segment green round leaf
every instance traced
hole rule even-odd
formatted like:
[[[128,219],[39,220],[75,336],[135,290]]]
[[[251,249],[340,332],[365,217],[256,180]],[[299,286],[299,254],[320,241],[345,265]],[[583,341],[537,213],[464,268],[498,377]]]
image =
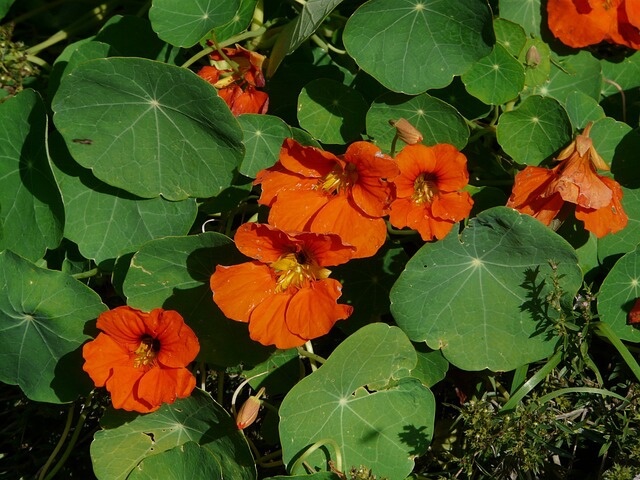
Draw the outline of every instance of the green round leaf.
[[[194,442],[186,442],[186,443],[166,451],[161,454],[150,456],[140,462],[127,478],[129,480],[155,480],[162,479],[167,480],[196,479],[200,478],[205,479],[223,478],[222,468],[215,457],[205,448]]]
[[[537,165],[556,151],[570,142],[572,129],[570,120],[564,108],[554,99],[537,96],[529,96],[516,109],[502,114],[497,127],[497,138],[504,151],[519,163],[530,165]]]
[[[377,476],[402,479],[412,471],[415,457],[423,453],[432,439],[435,410],[435,401],[432,393],[416,379],[407,376],[417,361],[414,348],[400,329],[379,323],[366,326],[344,340],[318,370],[301,381],[287,394],[280,407],[280,438],[288,440],[283,443],[283,459],[291,471],[294,461],[314,442],[329,439],[336,443],[324,445],[334,458],[332,451],[336,446],[341,448],[343,465],[367,465]],[[326,470],[327,459],[321,451],[316,451],[304,460],[314,467]]]
[[[9,249],[18,254],[34,261],[43,257],[47,248],[52,249],[58,246],[62,238],[64,214],[61,198],[50,168],[46,149],[47,119],[45,107],[39,95],[31,90],[25,90],[0,105],[0,186],[0,250]]]
[[[620,339],[633,342],[640,342],[640,330],[627,322],[628,313],[634,305],[636,299],[640,297],[640,252],[637,247],[627,253],[618,260],[606,277],[600,288],[597,299],[597,306],[600,319],[610,325],[612,329]]]
[[[240,5],[237,12],[229,22],[221,26],[214,28],[215,37],[218,42],[222,42],[246,30],[250,24],[255,10],[256,6],[258,0],[240,0]]]
[[[525,88],[530,90],[540,86],[549,81],[551,70],[551,51],[548,45],[541,40],[536,38],[531,38],[526,40],[525,44],[518,56],[518,60],[525,66]],[[533,53],[535,50],[536,54]]]
[[[500,44],[496,44],[489,55],[479,60],[461,77],[469,93],[485,103],[495,105],[505,103],[516,98],[524,86],[525,75],[523,66]]]
[[[497,18],[493,20],[494,31],[496,38],[496,42],[502,45],[509,53],[515,57],[517,57],[523,48],[527,40],[526,34],[521,26],[515,23],[508,21],[503,18]]]
[[[95,176],[106,183],[145,198],[161,195],[170,200],[181,200],[191,197],[212,197],[231,184],[233,173],[244,153],[238,124],[222,100],[218,98],[213,87],[186,69],[140,58],[115,58],[90,60],[81,64],[69,75],[64,77],[52,104],[56,126],[64,138],[72,157],[84,167],[92,169]]]
[[[418,362],[415,368],[411,370],[411,376],[418,378],[425,385],[430,387],[444,379],[449,367],[449,363],[443,356],[441,351],[431,349],[424,343],[415,344]]]
[[[194,478],[225,478],[237,480],[254,480],[256,476],[255,467],[250,450],[244,437],[229,414],[205,392],[196,388],[190,397],[177,400],[173,405],[166,404],[156,411],[145,415],[140,415],[128,412],[108,410],[101,420],[103,430],[97,432],[91,445],[91,455],[95,476],[101,480],[122,480],[135,477],[129,477],[141,462],[190,442],[195,442],[206,450],[218,463],[222,472],[220,476],[206,477],[200,475],[177,477],[181,479]],[[171,478],[162,473],[158,478]],[[156,461],[166,463],[167,458]],[[184,456],[179,462],[184,464]],[[173,453],[180,456],[179,450]]]
[[[221,26],[231,21],[240,7],[240,0],[213,1],[209,0],[154,0],[149,11],[149,18],[155,31],[161,39],[173,45],[184,47],[190,47],[194,45],[215,27]]]
[[[303,88],[298,98],[298,120],[301,126],[322,143],[331,144],[343,144],[359,139],[364,128],[367,105],[360,93],[334,80],[322,78],[310,82]]]
[[[476,0],[456,0],[452,3],[439,0],[370,0],[357,9],[347,22],[343,37],[346,49],[360,67],[392,91],[413,94],[421,93],[431,88],[440,88],[449,84],[454,76],[464,73],[475,61],[487,55],[491,49],[487,32],[491,28],[492,16],[487,4]]]
[[[130,306],[148,311],[159,306],[180,312],[197,335],[200,343],[199,360],[222,366],[234,366],[241,362],[255,364],[267,358],[271,350],[249,339],[247,324],[227,319],[213,302],[213,295],[209,286],[210,278],[217,264],[227,265],[239,262],[241,257],[228,237],[214,232],[207,232],[202,234],[183,237],[169,237],[148,242],[133,257],[123,285],[123,290]]]
[[[257,173],[261,170],[273,166],[279,158],[280,149],[285,138],[292,137],[292,132],[288,125],[278,117],[268,115],[256,114],[243,114],[238,117],[238,121],[244,133],[244,143],[246,150],[245,156],[240,166],[239,171],[244,175],[251,178],[255,178]]]
[[[439,242],[425,244],[409,262],[391,291],[391,311],[397,323],[413,341],[425,341],[430,348],[441,350],[447,360],[463,370],[480,370],[507,371],[546,357],[552,353],[557,340],[551,330],[553,319],[548,317],[545,298],[551,289],[553,272],[550,261],[557,265],[557,279],[564,293],[563,298],[569,304],[583,281],[575,252],[567,242],[537,220],[505,207],[494,207],[472,218],[459,239],[455,231]]]
[[[574,129],[583,129],[590,122],[594,122],[604,118],[605,114],[601,106],[593,98],[582,92],[578,91],[573,91],[566,96],[565,107]]]
[[[159,197],[151,199],[140,198],[122,190],[107,185],[94,177],[90,171],[81,167],[70,158],[67,150],[59,135],[55,132],[51,138],[50,152],[52,159],[52,167],[62,194],[67,218],[65,226],[65,237],[77,243],[82,255],[101,264],[126,253],[134,251],[144,243],[153,239],[170,235],[180,235],[188,232],[196,216],[197,206],[194,198],[178,202],[171,202]]]
[[[541,37],[541,27],[542,23],[541,14],[541,0],[499,0],[499,7],[500,17],[515,23],[521,25],[526,33],[537,37]]]
[[[469,131],[465,121],[455,108],[441,100],[426,94],[410,97],[394,93],[387,93],[377,98],[372,105],[367,114],[367,133],[382,150],[390,151],[393,140],[396,134],[396,129],[389,124],[389,120],[397,120],[403,117],[423,134],[423,143],[427,145],[434,145],[438,143],[450,143],[460,150],[466,145],[469,135]],[[396,149],[400,149],[404,145],[400,142]]]
[[[82,359],[79,348],[89,337],[84,333],[87,323],[107,309],[94,291],[65,273],[38,268],[30,262],[8,251],[2,251],[0,258],[0,381],[20,386],[26,396],[35,401],[55,403],[63,403],[75,400],[79,395],[86,394],[91,388],[86,375],[81,369]]]
[[[599,101],[603,83],[600,63],[588,51],[581,51],[574,55],[560,57],[551,64],[549,81],[543,85],[534,89],[532,93],[537,93],[544,96],[550,96],[564,103],[567,95],[574,91],[580,91]]]
[[[640,67],[640,51],[636,51],[633,55],[627,56],[621,59],[617,58],[604,59],[600,61],[604,80],[601,93],[605,97],[601,103],[608,115],[616,118],[625,119],[636,119],[640,118],[640,87]]]

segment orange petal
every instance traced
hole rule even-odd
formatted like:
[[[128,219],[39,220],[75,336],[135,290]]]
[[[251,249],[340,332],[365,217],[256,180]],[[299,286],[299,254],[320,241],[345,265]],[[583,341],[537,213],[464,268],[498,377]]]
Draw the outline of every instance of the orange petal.
[[[309,287],[300,289],[291,300],[286,311],[286,322],[290,331],[303,338],[312,339],[322,336],[329,332],[337,320],[345,319],[353,312],[353,307],[337,303],[337,299],[341,296],[341,283],[331,278],[320,281],[312,282]]]
[[[121,306],[103,313],[98,317],[96,327],[108,335],[116,342],[126,347],[128,350],[133,351],[139,346],[140,339],[147,331],[145,320],[148,315],[147,313],[127,306]]]
[[[623,193],[621,188],[616,181],[607,177],[602,177],[602,179],[613,192],[611,204],[598,209],[587,209],[577,205],[575,213],[576,218],[584,222],[585,229],[593,233],[599,238],[601,238],[610,233],[615,233],[625,228],[628,222],[628,217],[624,211],[621,202]]]
[[[234,239],[237,248],[245,255],[257,259],[264,263],[271,263],[277,261],[283,254],[294,252],[302,245],[302,241],[295,240],[286,233],[279,229],[267,224],[251,223],[242,224],[237,230]]]
[[[257,175],[253,185],[261,185],[261,195],[258,202],[263,205],[271,206],[279,194],[287,190],[300,191],[311,191],[317,183],[317,179],[313,178],[305,178],[300,175],[291,173],[283,167],[280,163],[276,163],[272,168],[261,170]]]
[[[156,367],[150,369],[140,380],[137,385],[137,397],[141,400],[153,406],[159,406],[164,403],[172,403],[178,398],[183,398],[189,395],[195,386],[195,378],[188,369],[184,368],[166,369]]]
[[[159,308],[150,312],[149,317],[148,324],[153,326],[153,331],[152,336],[160,342],[160,349],[156,360],[164,366],[177,368],[184,367],[193,361],[196,357],[200,349],[198,339],[193,331],[184,321],[182,317],[178,312],[170,310],[164,310]]]
[[[308,178],[320,178],[330,173],[336,165],[338,158],[333,154],[315,147],[301,145],[296,141],[290,138],[284,140],[280,153],[279,162],[289,171]]]
[[[97,337],[84,345],[82,351],[85,362],[82,368],[89,374],[95,385],[99,387],[104,386],[109,377],[112,375],[112,369],[116,366],[132,366],[133,362],[129,351],[122,345],[106,334],[100,332]]]
[[[256,90],[253,86],[249,85],[234,98],[230,106],[232,114],[235,116],[248,113],[257,114],[264,114],[267,112],[269,104],[269,98],[267,93],[262,91]]]
[[[106,387],[111,395],[111,400],[114,408],[143,413],[147,413],[158,409],[160,405],[153,405],[141,399],[137,395],[137,383],[145,373],[144,369],[132,367],[115,367],[113,374],[106,383]]]
[[[212,66],[203,66],[196,74],[213,85],[218,81],[220,72],[218,69]]]
[[[373,218],[365,215],[347,198],[343,196],[334,196],[316,215],[311,221],[309,230],[319,233],[334,233],[341,237],[344,243],[356,247],[353,258],[362,258],[373,256],[386,241],[386,224],[382,218]]]
[[[409,198],[398,198],[392,202],[390,209],[389,220],[392,225],[397,228],[401,228],[408,227],[415,230],[417,229],[417,223],[409,224],[409,220],[410,212],[414,210],[414,209],[421,210],[419,206]],[[412,220],[417,217],[412,216]]]
[[[528,166],[516,175],[514,184],[511,195],[506,205],[519,210],[540,197],[548,197],[554,193],[553,184],[556,178],[556,171],[544,168]]]
[[[304,242],[304,250],[317,262],[319,266],[331,266],[340,265],[345,263],[352,258],[355,252],[355,247],[349,245],[345,245],[341,237],[335,234],[299,233],[291,235]]]
[[[401,198],[411,197],[414,193],[414,182],[419,175],[425,172],[432,172],[436,169],[437,160],[433,149],[422,144],[406,145],[396,156],[396,160],[401,173],[394,181],[397,191],[397,196]]]
[[[595,2],[591,5],[583,0],[549,0],[547,4],[548,24],[553,35],[566,45],[577,48],[597,44],[604,40],[608,33],[615,24],[615,7],[605,11],[601,1]]]
[[[213,299],[226,317],[237,321],[248,322],[253,309],[271,295],[276,286],[276,281],[272,271],[268,266],[256,261],[227,267],[218,265],[210,280],[210,286],[213,292]]]
[[[565,201],[579,205],[585,208],[599,209],[610,204],[612,196],[611,190],[602,180],[603,177],[597,174],[587,154],[581,157],[576,151],[572,156],[563,162],[557,169],[558,179],[555,187]]]
[[[469,178],[468,174],[466,157],[452,145],[448,144],[438,144],[432,147],[434,155],[436,159],[436,167],[433,172],[437,178],[437,186],[440,191],[451,192],[459,190],[465,187],[468,183]]]
[[[541,197],[531,202],[515,209],[521,213],[531,215],[542,223],[548,226],[557,217],[565,203],[559,193],[555,193],[549,197]]]
[[[372,217],[382,217],[387,213],[389,204],[392,199],[393,190],[391,184],[380,178],[360,177],[358,181],[351,189],[351,194],[354,202],[363,212]]]
[[[277,199],[272,206],[268,216],[269,223],[283,230],[296,231],[309,231],[309,223],[313,218],[333,197],[325,194],[320,190],[301,190],[299,191],[284,191],[278,195]],[[318,232],[321,233],[330,233],[328,232]]]
[[[468,217],[473,205],[473,201],[468,192],[442,192],[434,197],[431,206],[431,212],[432,216],[438,219],[447,220],[451,222],[457,222]]]
[[[303,338],[293,333],[288,329],[285,318],[288,305],[292,297],[290,293],[273,294],[255,308],[250,316],[249,327],[250,337],[264,345],[274,345],[280,349],[285,349],[292,348],[303,345],[308,339]]]

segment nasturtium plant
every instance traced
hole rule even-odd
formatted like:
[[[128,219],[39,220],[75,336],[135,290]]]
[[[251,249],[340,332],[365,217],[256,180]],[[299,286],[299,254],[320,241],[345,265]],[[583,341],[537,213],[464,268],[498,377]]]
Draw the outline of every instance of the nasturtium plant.
[[[633,478],[640,470],[640,365],[635,354],[639,340],[640,138],[640,14],[636,1],[520,0],[56,0],[0,1],[0,383],[2,474],[17,478],[150,479],[361,480],[549,478]]]

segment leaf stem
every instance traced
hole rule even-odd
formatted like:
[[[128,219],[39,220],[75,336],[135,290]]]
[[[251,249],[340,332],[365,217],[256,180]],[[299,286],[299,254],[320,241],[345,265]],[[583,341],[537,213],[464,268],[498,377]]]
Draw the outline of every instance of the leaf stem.
[[[298,350],[299,355],[310,359],[311,367],[313,371],[317,370],[318,366],[317,367],[316,362],[322,364],[326,363],[326,359],[314,353],[313,348],[310,340],[305,344],[305,348],[297,347],[297,352]]]
[[[69,433],[71,426],[75,410],[75,404],[72,404],[69,410],[64,428],[60,438],[54,449],[50,455],[46,462],[40,471],[38,476],[38,480],[43,480],[55,458],[58,454],[62,447]]]
[[[290,470],[291,474],[295,474],[295,472],[306,460],[311,454],[320,448],[324,446],[329,445],[334,448],[335,454],[335,470],[342,472],[342,454],[339,446],[337,442],[330,438],[325,438],[327,439],[322,439],[316,442],[307,449],[297,460],[293,465]]]
[[[90,278],[97,275],[99,272],[99,267],[98,269],[97,267],[90,270],[70,275],[75,279],[79,280],[81,279]]]

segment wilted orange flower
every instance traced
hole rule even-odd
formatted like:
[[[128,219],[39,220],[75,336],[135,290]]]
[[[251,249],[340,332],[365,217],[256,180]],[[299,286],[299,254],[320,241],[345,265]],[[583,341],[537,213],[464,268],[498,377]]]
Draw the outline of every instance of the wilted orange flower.
[[[307,341],[327,334],[337,320],[346,319],[352,312],[352,306],[337,304],[337,300],[341,295],[341,285],[339,281],[329,278],[330,271],[323,267],[343,264],[353,256],[353,247],[345,246],[337,235],[324,235],[305,232],[287,233],[266,224],[247,223],[240,226],[235,235],[235,243],[240,252],[256,260],[228,267],[218,265],[210,281],[214,301],[227,318],[248,323],[251,338],[265,345],[274,345],[278,348],[285,349],[303,345]]]
[[[254,183],[263,186],[259,203],[270,206],[269,223],[285,230],[300,231],[310,231],[318,233],[334,233],[340,236],[344,242],[357,248],[353,258],[368,257],[374,255],[386,239],[386,225],[382,217],[387,214],[389,203],[392,197],[392,187],[386,180],[392,180],[400,171],[392,158],[382,153],[378,147],[370,143],[362,141],[352,143],[341,157],[314,147],[303,146],[292,139],[286,139],[281,149],[279,160],[275,166],[259,172]]]
[[[460,191],[468,184],[468,172],[466,166],[466,157],[453,146],[448,144],[440,144],[430,147],[420,144],[405,146],[398,154],[396,158],[401,173],[394,181],[396,189],[396,198],[391,205],[389,220],[392,225],[399,228],[408,227],[418,231],[424,241],[444,238],[455,224],[469,215],[473,202],[468,192]]]
[[[265,80],[262,70],[262,65],[266,57],[237,45],[235,48],[223,48],[222,50],[226,56],[235,65],[231,65],[218,51],[212,52],[211,57],[215,65],[203,67],[198,71],[198,75],[216,87],[219,95],[227,104],[235,116],[245,113],[266,113],[268,106],[268,94],[257,89],[265,86]]]
[[[95,338],[83,346],[84,369],[98,387],[106,386],[111,395],[112,404],[116,408],[145,413],[157,410],[162,403],[173,403],[176,399],[189,396],[195,385],[195,379],[186,366],[194,360],[199,351],[199,343],[197,337],[178,312],[157,308],[148,313],[125,306],[102,313],[97,320],[97,328],[103,331]]]
[[[636,0],[549,0],[547,4],[548,20],[550,31],[561,41],[567,45],[578,48],[597,44],[603,41],[627,46],[636,49],[640,49],[640,3]]]
[[[600,238],[609,233],[614,233],[627,226],[628,218],[621,205],[622,193],[621,187],[615,180],[597,174],[597,170],[609,170],[608,166],[596,151],[589,136],[592,124],[589,123],[582,134],[577,135],[576,139],[558,155],[557,159],[560,163],[552,169],[528,166],[516,175],[512,193],[506,205],[533,216],[548,226],[557,216],[566,202],[575,204],[575,217],[584,222],[585,228]]]

